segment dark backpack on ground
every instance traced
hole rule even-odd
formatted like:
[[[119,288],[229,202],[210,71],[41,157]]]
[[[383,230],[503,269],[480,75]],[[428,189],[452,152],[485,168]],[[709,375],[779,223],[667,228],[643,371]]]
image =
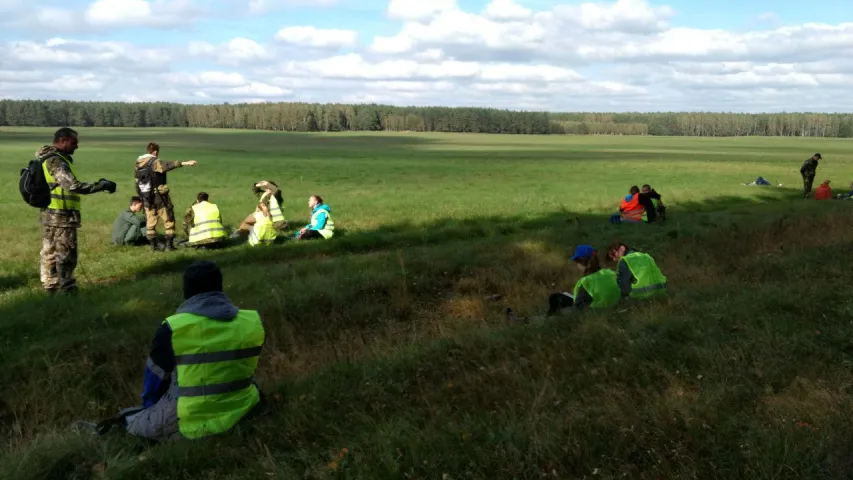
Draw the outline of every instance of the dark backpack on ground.
[[[35,159],[30,161],[26,168],[22,169],[20,173],[19,188],[21,194],[25,202],[32,207],[41,208],[47,208],[51,201],[51,190],[46,180],[43,169],[43,161]]]

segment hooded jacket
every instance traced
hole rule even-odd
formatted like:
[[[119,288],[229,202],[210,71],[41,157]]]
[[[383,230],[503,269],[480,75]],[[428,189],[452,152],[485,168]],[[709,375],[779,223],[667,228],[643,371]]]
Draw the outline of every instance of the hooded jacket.
[[[310,230],[322,230],[325,228],[327,220],[331,212],[331,210],[329,206],[325,204],[322,204],[315,207],[312,211],[312,223],[315,215],[316,215],[316,223],[317,224],[313,223],[306,225],[306,228]]]
[[[138,157],[135,164],[136,169],[146,168],[149,162],[154,162],[152,168],[153,172],[162,176],[160,184],[157,188],[157,195],[154,195],[154,207],[158,208],[162,206],[167,206],[170,204],[169,197],[169,189],[167,184],[166,173],[182,166],[181,162],[177,161],[164,161],[151,154],[145,154]],[[137,193],[142,196],[138,190]]]
[[[164,322],[155,333],[150,354],[147,360],[144,375],[144,383],[142,397],[143,407],[147,408],[155,404],[167,392],[176,367],[174,351],[172,344],[172,331],[168,324]],[[227,322],[232,321],[237,317],[239,310],[223,292],[208,292],[193,296],[180,305],[175,313],[188,313],[206,317],[213,321],[220,321]]]
[[[73,164],[73,158],[69,155],[60,152],[55,146],[45,145],[35,152],[36,159],[45,163],[48,171],[57,183],[48,186],[52,189],[58,185],[67,190],[76,194],[85,195],[101,191],[102,187],[98,184],[81,183],[71,171],[69,164]],[[52,227],[75,228],[81,226],[81,213],[77,211],[66,211],[41,209],[41,223],[45,226]]]

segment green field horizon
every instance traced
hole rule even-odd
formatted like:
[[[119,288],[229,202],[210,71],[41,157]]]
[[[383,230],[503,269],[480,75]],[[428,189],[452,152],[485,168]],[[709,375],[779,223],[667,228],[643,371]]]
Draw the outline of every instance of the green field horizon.
[[[853,140],[779,137],[718,138],[410,133],[292,133],[239,130],[80,128],[80,147],[74,158],[78,178],[92,182],[103,176],[118,183],[118,193],[84,197],[78,297],[46,297],[37,281],[41,232],[37,210],[24,204],[15,188],[0,191],[0,439],[0,478],[242,479],[261,478],[849,478],[848,440],[853,429],[853,307],[847,285],[853,262],[853,202],[803,200],[799,166],[816,151],[824,155],[815,181],[832,180],[833,194],[845,193],[853,178]],[[70,431],[71,422],[104,418],[139,402],[145,358],[155,327],[181,303],[181,272],[195,259],[215,260],[223,270],[226,292],[239,307],[259,310],[268,334],[257,379],[272,402],[264,415],[223,436],[194,442],[149,444],[117,432],[98,438]],[[178,224],[198,191],[207,191],[231,228],[254,209],[251,184],[264,178],[280,184],[290,231],[308,222],[307,196],[319,193],[331,207],[340,234],[330,241],[167,253],[108,245],[113,221],[133,194],[133,163],[149,141],[159,142],[164,160],[198,160],[198,166],[168,173]],[[617,238],[655,256],[672,290],[667,300],[530,324],[507,323],[506,306],[529,318],[545,313],[549,293],[571,289],[578,276],[568,261],[572,247],[584,242],[602,248]],[[0,180],[12,186],[38,146],[49,144],[54,128],[1,127]],[[665,224],[612,226],[607,220],[630,186],[647,183],[660,192],[668,208]],[[781,187],[745,187],[760,175]]]

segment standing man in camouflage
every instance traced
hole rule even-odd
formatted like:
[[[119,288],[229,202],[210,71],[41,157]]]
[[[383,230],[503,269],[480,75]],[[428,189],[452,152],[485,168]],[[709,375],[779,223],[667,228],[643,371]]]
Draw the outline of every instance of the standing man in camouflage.
[[[804,198],[808,198],[811,192],[819,161],[823,158],[820,153],[816,153],[810,158],[805,161],[800,170],[800,172],[803,178],[804,188]]]
[[[53,145],[46,145],[36,150],[36,157],[41,162],[46,182],[51,190],[51,201],[47,208],[42,208],[40,214],[43,227],[43,245],[40,255],[40,280],[48,293],[75,293],[77,288],[74,272],[77,265],[78,257],[77,229],[81,227],[81,195],[86,195],[106,190],[113,194],[116,190],[116,183],[102,178],[96,183],[92,184],[80,182],[75,176],[72,155],[78,147],[78,133],[71,128],[65,127],[55,131]]]
[[[146,235],[154,251],[160,250],[161,245],[157,238],[156,227],[161,219],[165,229],[165,244],[162,248],[167,251],[174,251],[175,225],[174,207],[170,198],[166,172],[185,166],[194,166],[198,163],[193,160],[180,162],[176,161],[164,161],[159,158],[159,145],[155,143],[148,143],[147,148],[147,153],[138,157],[135,168],[135,177],[138,195],[143,199],[146,219]]]

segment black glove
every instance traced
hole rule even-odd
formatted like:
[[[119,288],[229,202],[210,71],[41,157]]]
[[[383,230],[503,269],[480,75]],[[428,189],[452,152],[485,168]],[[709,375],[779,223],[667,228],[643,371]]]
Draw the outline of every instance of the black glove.
[[[107,190],[110,194],[115,193],[117,187],[116,183],[103,178],[99,179],[98,183],[101,187],[102,190]]]

